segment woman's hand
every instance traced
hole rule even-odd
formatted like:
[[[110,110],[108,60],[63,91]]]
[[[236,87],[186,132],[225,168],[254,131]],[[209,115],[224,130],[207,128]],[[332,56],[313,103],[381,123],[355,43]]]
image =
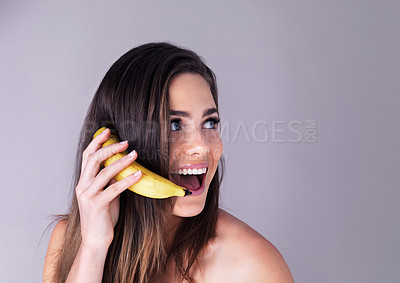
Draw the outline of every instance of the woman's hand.
[[[112,241],[114,236],[114,227],[118,221],[119,209],[119,197],[122,192],[139,180],[141,176],[141,171],[137,176],[131,175],[117,182],[112,178],[135,160],[137,155],[134,151],[103,169],[99,172],[101,163],[116,153],[121,152],[127,149],[128,145],[126,141],[101,148],[101,146],[109,137],[111,130],[107,129],[94,139],[90,143],[83,153],[81,175],[76,188],[76,192],[80,214],[82,245],[93,249],[104,247],[108,248]]]

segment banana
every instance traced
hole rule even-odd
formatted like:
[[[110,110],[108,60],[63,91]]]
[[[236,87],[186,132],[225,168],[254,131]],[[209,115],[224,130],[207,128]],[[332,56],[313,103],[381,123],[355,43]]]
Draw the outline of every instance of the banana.
[[[117,174],[114,178],[117,181],[119,181],[133,173],[139,170],[143,171],[142,172],[142,176],[140,180],[135,184],[128,188],[130,190],[140,195],[151,198],[162,199],[170,197],[175,196],[183,197],[192,193],[185,188],[177,185],[172,182],[153,172],[149,170],[135,161],[130,165]],[[126,155],[126,151],[122,153],[118,153],[109,158],[103,162],[103,166],[107,166],[120,159]],[[118,138],[112,134],[111,134],[108,140],[102,144],[102,148],[110,144],[116,143],[120,142]],[[93,139],[107,128],[102,127],[94,134]]]

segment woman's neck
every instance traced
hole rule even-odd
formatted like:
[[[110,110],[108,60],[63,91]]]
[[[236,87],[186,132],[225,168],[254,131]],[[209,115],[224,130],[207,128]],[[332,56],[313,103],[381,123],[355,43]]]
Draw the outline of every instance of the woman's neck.
[[[182,218],[171,214],[169,217],[168,221],[168,225],[166,228],[165,234],[166,236],[166,249],[168,255],[172,247],[175,236],[175,234],[179,226],[182,221]]]

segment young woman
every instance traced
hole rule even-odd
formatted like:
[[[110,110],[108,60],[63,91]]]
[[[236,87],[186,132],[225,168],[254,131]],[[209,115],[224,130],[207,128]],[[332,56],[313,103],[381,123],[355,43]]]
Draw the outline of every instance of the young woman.
[[[75,192],[68,214],[61,216],[52,233],[45,261],[43,278],[46,282],[293,282],[291,274],[282,256],[272,244],[247,225],[218,207],[219,191],[223,170],[223,147],[218,128],[219,119],[217,87],[215,75],[194,52],[166,43],[149,43],[132,49],[114,63],[103,79],[90,105],[81,133],[75,172]],[[140,180],[141,175],[131,175],[118,182],[112,178],[135,160],[152,171],[181,185],[190,182],[192,195],[165,199],[152,199],[138,195],[126,189]],[[100,164],[114,154],[123,151],[131,152],[127,156],[104,168]],[[123,142],[101,147],[112,132],[117,134]],[[189,175],[193,169],[201,169],[206,172],[198,178]],[[102,126],[108,127],[104,132],[92,140],[93,133]],[[180,173],[180,179],[175,177]]]

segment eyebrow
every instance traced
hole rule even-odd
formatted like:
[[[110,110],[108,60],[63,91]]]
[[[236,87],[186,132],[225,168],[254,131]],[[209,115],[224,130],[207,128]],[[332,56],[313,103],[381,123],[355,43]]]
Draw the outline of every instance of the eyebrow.
[[[170,110],[170,114],[173,115],[185,117],[190,118],[191,116],[188,112],[184,111],[174,110]],[[211,109],[206,109],[203,113],[203,117],[210,115],[214,113],[217,113],[219,116],[218,110],[215,108],[209,108]]]

